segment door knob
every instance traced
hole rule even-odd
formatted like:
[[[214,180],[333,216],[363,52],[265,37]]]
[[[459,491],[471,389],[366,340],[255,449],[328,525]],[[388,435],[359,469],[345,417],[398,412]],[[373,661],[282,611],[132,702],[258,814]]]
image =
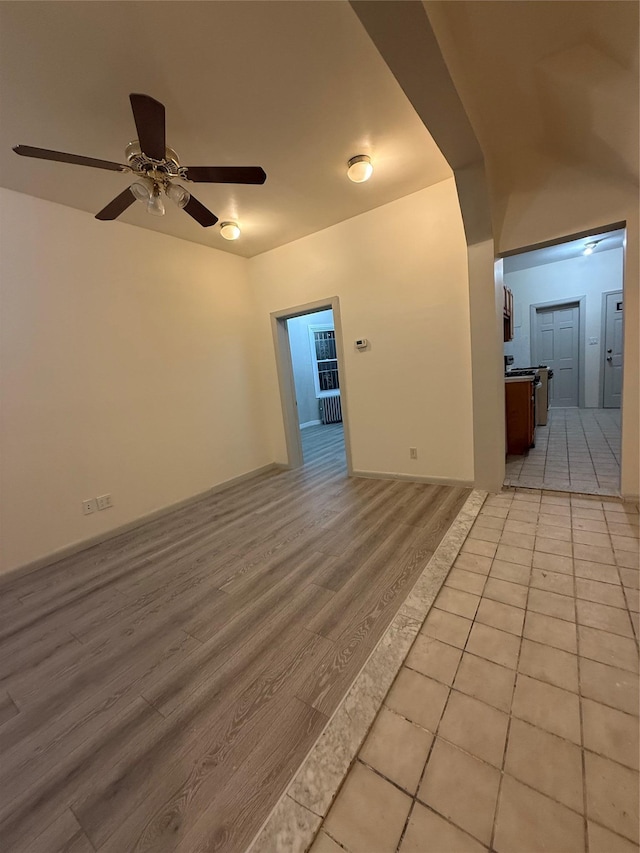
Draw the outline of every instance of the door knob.
[[[607,348],[607,353],[611,354],[612,353],[612,349],[610,347],[608,350]]]
[[[610,363],[612,363],[612,356],[607,356],[606,361]]]

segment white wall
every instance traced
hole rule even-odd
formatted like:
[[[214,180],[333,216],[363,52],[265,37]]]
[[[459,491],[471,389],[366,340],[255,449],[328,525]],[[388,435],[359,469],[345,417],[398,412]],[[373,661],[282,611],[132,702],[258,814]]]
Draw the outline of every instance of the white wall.
[[[346,394],[353,469],[466,482],[473,480],[472,418],[468,276],[466,246],[454,181],[451,179],[249,260],[250,278],[256,296],[262,353],[261,362],[266,421],[274,460],[285,463],[287,458],[269,314],[338,295],[344,339],[345,367],[341,382]],[[355,339],[367,337],[371,346],[363,352],[355,350]],[[418,460],[409,459],[410,446],[418,447]]]
[[[597,407],[602,405],[600,373],[604,343],[601,339],[602,297],[603,292],[621,290],[623,282],[623,248],[597,252],[590,256],[582,256],[522,270],[508,272],[509,258],[504,261],[504,282],[513,291],[515,321],[514,340],[504,344],[504,353],[514,355],[514,366],[524,367],[532,365],[530,310],[531,304],[544,303],[585,296],[585,346],[584,359],[585,407]],[[597,339],[597,344],[590,344],[590,339]]]
[[[315,391],[314,374],[315,367],[312,357],[309,334],[309,325],[333,325],[333,314],[332,310],[328,310],[292,318],[287,321],[291,352],[299,422],[301,425],[319,421],[319,406]]]
[[[104,532],[270,462],[271,455],[264,441],[257,383],[254,313],[248,284],[246,259],[117,222],[99,223],[90,214],[2,189],[0,193],[0,276],[2,312],[0,367],[2,472],[0,507],[2,550],[0,568],[6,570]],[[84,517],[81,500],[111,492],[113,508]]]

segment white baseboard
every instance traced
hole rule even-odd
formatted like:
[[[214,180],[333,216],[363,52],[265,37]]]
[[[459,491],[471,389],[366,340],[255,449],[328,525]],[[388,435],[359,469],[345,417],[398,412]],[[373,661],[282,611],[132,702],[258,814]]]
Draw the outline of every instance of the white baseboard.
[[[469,488],[474,488],[474,481],[432,476],[427,476],[388,472],[353,470],[351,476],[375,479],[395,480],[399,480],[411,482],[441,485],[448,485]]]
[[[315,419],[317,420],[313,420],[303,423],[302,422],[299,426],[301,430],[302,429],[312,426],[318,425],[322,424],[320,419]]]
[[[96,545],[142,526],[172,512],[199,501],[238,483],[271,470],[282,470],[282,466],[276,463],[270,463],[220,483],[204,491],[153,511],[109,530],[72,543],[27,563],[11,568],[0,574],[0,582],[37,570]]]

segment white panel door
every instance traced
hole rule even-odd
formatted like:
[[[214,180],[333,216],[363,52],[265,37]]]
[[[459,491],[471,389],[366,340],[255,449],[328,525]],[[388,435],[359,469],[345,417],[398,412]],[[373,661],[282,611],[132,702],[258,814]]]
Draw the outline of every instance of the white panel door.
[[[556,407],[577,407],[579,403],[579,306],[575,304],[551,309],[537,309],[536,316],[537,356],[540,364],[545,364],[554,371],[554,376],[549,386],[549,405]]]
[[[623,292],[607,293],[605,306],[604,377],[604,393],[603,406],[607,408],[617,408],[621,407],[622,385],[623,343]]]

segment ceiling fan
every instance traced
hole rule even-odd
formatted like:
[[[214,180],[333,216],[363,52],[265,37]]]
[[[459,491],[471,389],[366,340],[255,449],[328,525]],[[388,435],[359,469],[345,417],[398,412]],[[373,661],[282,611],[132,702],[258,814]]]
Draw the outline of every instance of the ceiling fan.
[[[219,218],[197,200],[187,189],[174,181],[179,180],[193,182],[214,183],[263,184],[268,176],[260,166],[181,166],[174,150],[165,145],[165,109],[163,104],[148,95],[133,93],[129,96],[139,139],[129,143],[125,150],[128,165],[61,152],[21,145],[12,148],[18,155],[80,165],[120,172],[130,172],[138,179],[95,215],[98,220],[114,220],[137,200],[145,203],[148,212],[157,216],[165,213],[161,194],[162,192],[203,227],[213,226]]]

